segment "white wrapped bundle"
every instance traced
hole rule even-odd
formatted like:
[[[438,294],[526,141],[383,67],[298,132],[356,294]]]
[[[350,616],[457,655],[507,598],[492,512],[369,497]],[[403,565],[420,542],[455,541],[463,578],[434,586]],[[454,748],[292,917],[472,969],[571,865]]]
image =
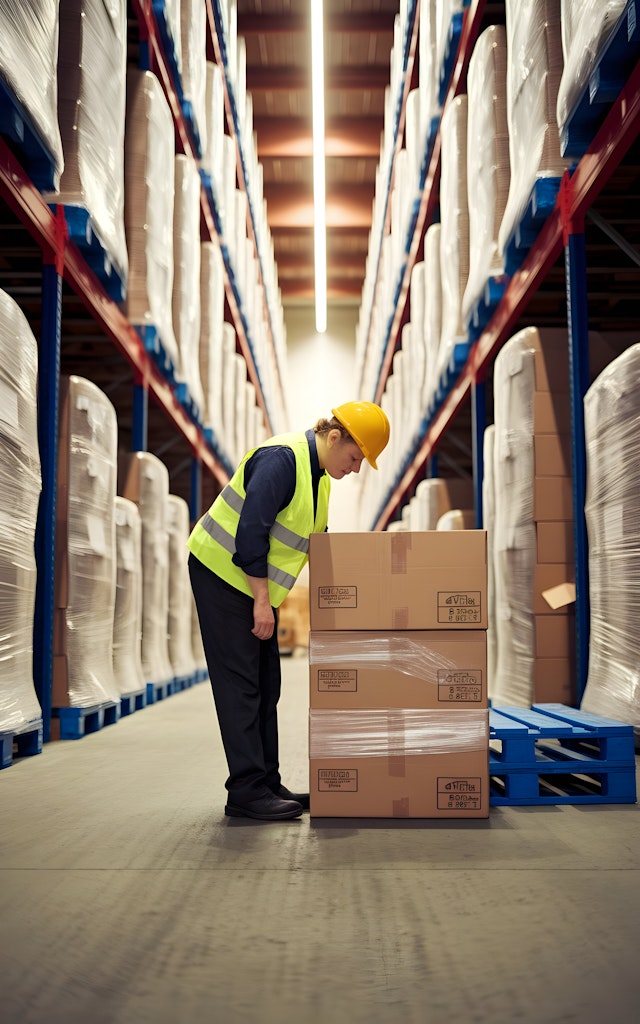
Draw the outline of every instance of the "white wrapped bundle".
[[[415,263],[411,273],[410,298],[412,361],[413,368],[411,393],[413,406],[414,427],[418,428],[425,413],[423,393],[427,358],[425,344],[425,296],[426,266],[423,260]]]
[[[469,273],[462,304],[462,321],[468,325],[475,304],[481,298],[488,279],[503,274],[503,262],[499,252],[498,235],[508,196],[510,180],[506,93],[507,44],[504,26],[491,26],[480,35],[470,60],[467,80],[468,100],[467,170],[469,223]]]
[[[441,223],[435,223],[428,228],[425,235],[424,248],[425,280],[424,321],[425,371],[423,386],[422,405],[427,410],[437,384],[437,365],[442,325],[442,286],[440,257],[441,235]]]
[[[29,4],[21,0],[0,0],[0,77],[20,103],[35,130],[42,140],[53,165],[53,187],[57,189],[63,168],[63,149],[58,123],[57,94],[57,66],[59,32],[58,17],[58,0],[30,0]]]
[[[199,350],[199,362],[204,401],[204,424],[218,434],[221,428],[222,406],[222,362],[224,307],[224,266],[218,242],[216,241],[201,243],[200,297],[201,307]]]
[[[440,199],[441,216],[440,263],[442,286],[442,324],[438,357],[438,376],[447,368],[457,342],[466,339],[466,328],[462,319],[462,299],[468,278],[469,264],[469,220],[467,174],[467,116],[468,104],[467,95],[458,95],[448,106],[442,116],[441,137],[442,141]]]
[[[179,154],[175,158],[175,191],[173,225],[174,274],[172,296],[172,317],[179,357],[178,376],[187,386],[192,399],[201,411],[204,403],[199,361],[200,317],[200,261],[201,255],[200,232],[200,178],[193,158]]]
[[[127,499],[116,495],[115,502],[116,549],[117,574],[113,638],[113,667],[117,687],[121,697],[145,691],[145,683],[141,653],[142,621],[142,580],[141,520],[137,504]]]
[[[235,459],[235,395],[236,373],[235,357],[236,353],[236,337],[235,330],[229,323],[225,322],[223,328],[222,377],[222,448],[233,463]]]
[[[61,379],[57,498],[56,507],[56,603],[57,627],[55,631],[53,695],[53,707],[90,707],[112,702],[119,703],[120,696],[113,669],[113,643],[116,585],[115,501],[117,490],[117,420],[114,407],[104,393],[91,382],[76,376]]]
[[[450,50],[452,22],[454,15],[459,14],[464,10],[465,0],[435,0],[435,33],[436,89],[439,90],[442,76],[443,67],[447,54]]]
[[[247,369],[244,357],[236,352],[235,367],[236,376],[235,383],[235,460],[238,464],[247,450],[246,423],[247,377]]]
[[[495,577],[494,554],[495,532],[495,471],[494,466],[495,424],[486,427],[483,440],[483,477],[482,486],[483,526],[487,533],[487,667],[488,687],[492,691],[497,662],[497,639],[495,601]]]
[[[181,81],[184,99],[190,106],[201,144],[201,153],[207,149],[206,82],[207,78],[206,65],[206,45],[207,23],[206,5],[201,0],[180,0]]]
[[[638,659],[638,639],[640,627],[640,345],[636,343],[610,364],[594,382],[585,397],[585,427],[587,450],[587,489],[585,505],[589,543],[590,639],[588,679],[581,706],[585,710],[632,724],[640,735],[640,669]]]
[[[589,79],[606,44],[627,5],[627,0],[561,0],[561,33],[564,64],[558,90],[556,111],[558,128],[561,133],[574,108],[588,87]]]
[[[438,520],[436,526],[436,530],[441,531],[451,531],[475,529],[475,512],[471,509],[451,509],[442,515]]]
[[[108,5],[102,0],[60,0],[60,37],[58,59],[58,115],[64,153],[64,171],[57,194],[48,199],[85,209],[90,215],[93,228],[125,284],[128,264],[124,222],[124,149],[126,90],[127,26],[125,0],[112,0]]]
[[[557,97],[562,68],[562,55],[559,0],[506,0],[507,62],[507,112],[509,133],[510,179],[509,195],[499,233],[499,247],[502,254],[525,212],[536,180],[545,177],[560,177],[568,163],[561,158],[556,112]]]
[[[171,681],[173,674],[168,652],[167,633],[169,590],[168,537],[167,523],[169,487],[168,468],[150,452],[121,453],[118,461],[119,493],[137,503],[141,522],[143,587],[142,610],[142,659],[145,682],[161,685]]]
[[[225,111],[224,104],[224,84],[222,68],[217,64],[212,62],[206,62],[206,96],[205,100],[207,129],[206,142],[201,161],[202,168],[211,178],[216,197],[220,197],[222,193],[223,181],[223,144]]]
[[[34,545],[37,513],[41,487],[41,474],[37,428],[37,390],[38,356],[37,344],[24,315],[12,298],[0,289],[0,731],[19,731],[30,722],[41,718],[41,710],[35,693],[33,675],[33,625],[36,585],[36,568]]]
[[[439,66],[436,59],[437,47],[436,35],[437,31],[437,0],[421,0],[419,12],[419,51],[418,74],[419,107],[420,129],[422,137],[426,143],[430,129],[432,119],[438,116],[440,111],[439,94]]]
[[[188,503],[177,495],[169,494],[167,506],[167,519],[169,554],[168,651],[174,677],[190,677],[194,675],[196,667],[193,655],[191,617],[192,613],[191,590],[187,563],[188,553],[186,545],[190,532],[190,520]]]
[[[159,82],[152,73],[130,68],[127,74],[127,103],[125,145],[125,223],[129,264],[129,276],[125,312],[131,324],[156,327],[167,356],[178,365],[178,351],[172,323],[173,255],[174,161],[174,129],[172,115]]]
[[[238,153],[235,139],[227,135],[223,135],[223,174],[222,191],[220,197],[220,215],[222,226],[222,240],[230,251],[235,241],[235,218],[236,212],[235,199]]]

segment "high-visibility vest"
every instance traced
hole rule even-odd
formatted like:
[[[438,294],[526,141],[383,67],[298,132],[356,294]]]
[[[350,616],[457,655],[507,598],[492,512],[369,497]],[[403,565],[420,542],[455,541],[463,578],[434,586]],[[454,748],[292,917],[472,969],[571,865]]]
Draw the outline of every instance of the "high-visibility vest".
[[[267,564],[268,589],[272,606],[278,607],[290,591],[308,559],[310,533],[325,531],[327,526],[330,479],[326,473],[320,477],[315,516],[309,443],[304,432],[274,436],[258,447],[285,445],[293,450],[296,463],[296,484],[293,497],[289,505],[278,514],[271,530]],[[215,500],[211,507],[194,527],[187,544],[190,551],[206,566],[219,577],[246,594],[252,595],[245,573],[231,560],[236,550],[236,534],[246,494],[244,487],[244,467],[257,448],[246,454],[229,482]]]

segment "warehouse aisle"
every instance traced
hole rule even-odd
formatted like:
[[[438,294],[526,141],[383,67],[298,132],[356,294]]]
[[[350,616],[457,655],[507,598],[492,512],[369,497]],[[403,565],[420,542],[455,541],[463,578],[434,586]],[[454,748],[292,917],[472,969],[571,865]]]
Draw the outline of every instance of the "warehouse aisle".
[[[203,683],[79,741],[49,744],[41,756],[20,761],[0,774],[0,953],[1,1016],[5,1024],[196,1024],[440,1024],[635,1021],[640,1001],[638,950],[640,911],[640,814],[637,805],[493,809],[489,821],[329,821],[302,819],[276,824],[223,817],[225,772],[209,686]],[[292,789],[306,783],[307,659],[285,658],[281,721],[283,776]]]

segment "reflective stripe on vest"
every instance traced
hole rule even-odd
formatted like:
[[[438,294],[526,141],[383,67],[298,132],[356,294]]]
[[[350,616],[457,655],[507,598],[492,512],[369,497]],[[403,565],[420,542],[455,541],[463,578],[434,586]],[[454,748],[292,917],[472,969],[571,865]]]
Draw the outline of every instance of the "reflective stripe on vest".
[[[235,538],[211,517],[208,511],[201,520],[201,525],[207,533],[232,555],[236,553]],[[278,585],[288,590],[292,588],[297,578],[268,563],[267,570],[267,577]],[[295,539],[296,535],[281,526],[277,533],[288,534]],[[297,550],[308,550],[309,544],[308,539],[306,543],[302,538],[297,538],[298,541],[304,543],[305,547],[298,546]],[[273,528],[271,533],[273,536],[276,532]],[[274,523],[274,527],[280,525]]]

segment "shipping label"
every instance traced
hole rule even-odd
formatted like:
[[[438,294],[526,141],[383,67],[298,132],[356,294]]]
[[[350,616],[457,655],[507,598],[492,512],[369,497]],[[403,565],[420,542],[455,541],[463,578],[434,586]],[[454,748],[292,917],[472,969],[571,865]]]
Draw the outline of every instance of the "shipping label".
[[[318,588],[318,608],[324,609],[337,608],[357,608],[357,586],[322,586]]]
[[[318,769],[318,781],[317,788],[318,792],[358,792],[358,769]]]
[[[482,802],[482,786],[480,777],[438,777],[437,784],[437,810],[466,811],[480,810]]]
[[[318,692],[357,692],[358,688],[357,683],[357,670],[345,669],[320,669],[318,672]]]
[[[438,622],[444,624],[467,624],[480,623],[482,620],[481,591],[445,592],[439,591],[438,596]]]
[[[437,672],[438,695],[438,702],[455,703],[460,702],[464,703],[481,702],[483,698],[482,691],[482,670],[448,670],[444,669]]]

